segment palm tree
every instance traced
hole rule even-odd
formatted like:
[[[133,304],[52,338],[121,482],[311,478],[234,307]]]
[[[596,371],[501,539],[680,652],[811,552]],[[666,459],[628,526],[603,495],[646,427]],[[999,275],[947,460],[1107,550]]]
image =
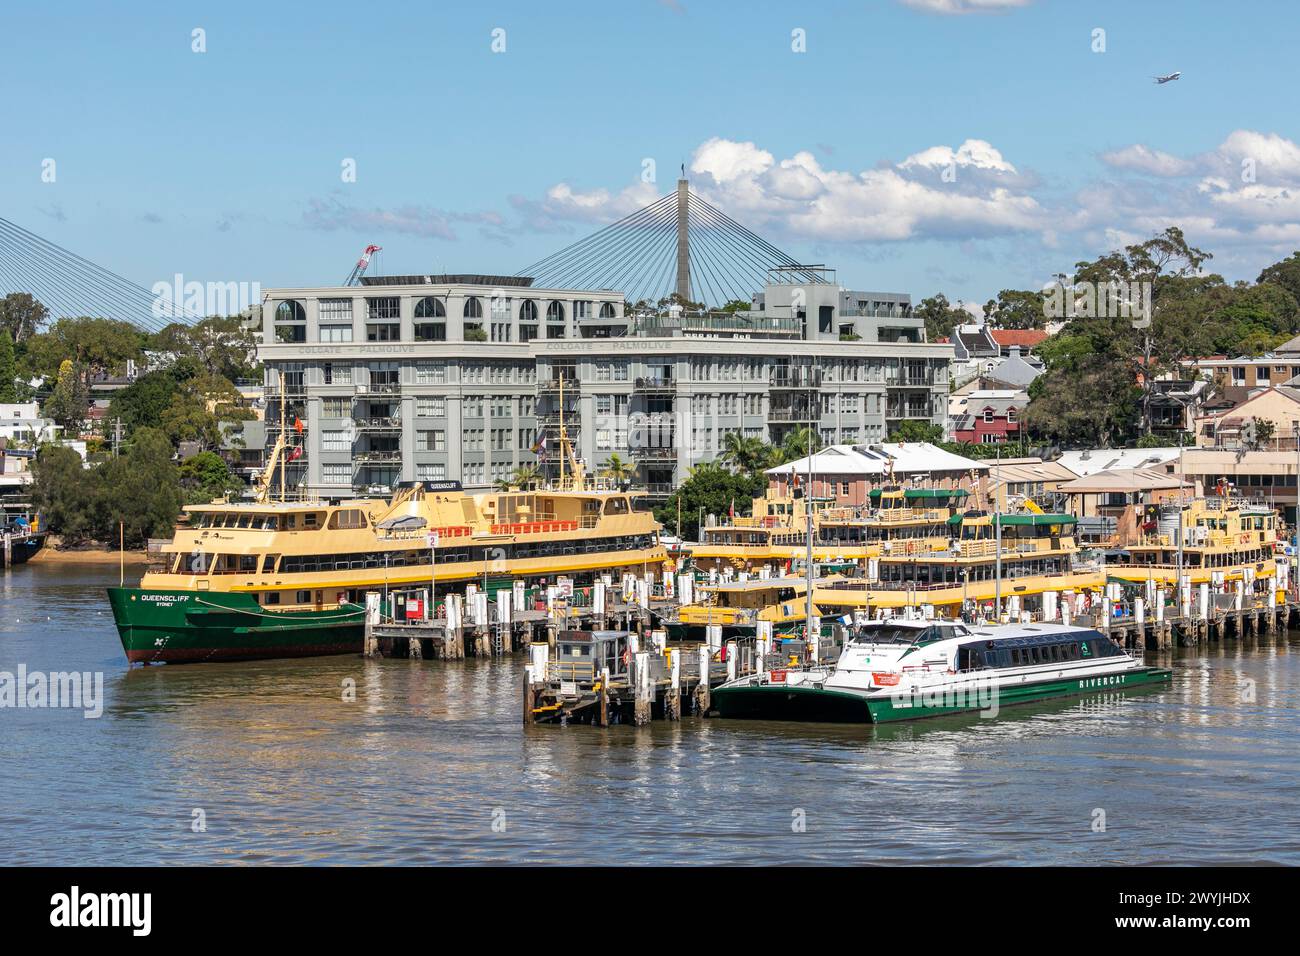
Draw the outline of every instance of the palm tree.
[[[725,434],[723,440],[723,449],[720,458],[725,464],[732,466],[737,473],[751,475],[767,467],[771,456],[769,447],[758,436],[744,436],[741,432],[731,431]]]
[[[516,468],[510,478],[510,484],[514,487],[522,489],[531,488],[541,482],[543,476],[539,468],[535,465],[521,465]]]
[[[793,461],[817,452],[822,446],[820,436],[816,430],[807,426],[802,426],[787,433],[781,447],[781,452],[786,462]]]
[[[619,485],[630,479],[635,467],[629,462],[622,459],[616,452],[607,459],[600,473]]]

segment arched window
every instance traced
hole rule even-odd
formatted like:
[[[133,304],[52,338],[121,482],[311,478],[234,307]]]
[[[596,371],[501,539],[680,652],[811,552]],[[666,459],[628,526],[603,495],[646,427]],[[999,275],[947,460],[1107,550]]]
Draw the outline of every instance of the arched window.
[[[605,319],[611,319],[616,317],[615,308],[613,304],[608,302],[602,304],[600,311],[600,318]]]
[[[282,301],[276,308],[275,322],[306,322],[305,310],[302,304],[295,300]]]
[[[521,322],[534,323],[538,321],[538,309],[534,300],[524,300],[521,305],[519,317]]]
[[[563,304],[556,300],[554,300],[549,303],[546,316],[548,322],[553,322],[562,323],[565,319],[565,312]]]
[[[483,315],[482,305],[480,300],[476,297],[468,297],[465,302],[463,312],[463,317],[469,319],[481,319]]]
[[[441,300],[433,296],[423,298],[417,302],[414,313],[415,319],[422,319],[445,318],[446,314],[445,307]]]
[[[274,315],[276,337],[278,342],[306,342],[306,313],[302,303],[296,300],[284,300],[277,306]]]

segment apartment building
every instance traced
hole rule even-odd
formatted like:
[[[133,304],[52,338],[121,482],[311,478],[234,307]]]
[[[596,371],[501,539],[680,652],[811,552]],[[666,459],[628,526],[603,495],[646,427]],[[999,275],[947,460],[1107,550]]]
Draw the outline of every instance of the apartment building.
[[[468,488],[485,488],[529,464],[559,470],[562,427],[587,468],[599,471],[615,454],[634,469],[634,481],[663,496],[696,464],[717,457],[730,431],[779,443],[792,428],[814,427],[826,444],[882,441],[893,423],[911,418],[944,425],[952,346],[924,343],[923,322],[912,316],[907,296],[846,292],[829,282],[773,280],[746,313],[688,313],[678,308],[627,316],[621,292],[535,288],[527,278],[484,275],[367,277],[360,286],[268,290],[263,298],[261,360],[266,366],[268,448],[285,429],[298,457],[289,465],[288,484],[298,492],[325,497],[384,493],[400,480],[459,480]]]

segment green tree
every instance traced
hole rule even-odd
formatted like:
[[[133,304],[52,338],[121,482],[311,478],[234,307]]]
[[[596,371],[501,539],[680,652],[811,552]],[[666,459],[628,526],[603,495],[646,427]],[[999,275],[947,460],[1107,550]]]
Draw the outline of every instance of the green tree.
[[[1258,284],[1274,284],[1287,290],[1295,299],[1300,300],[1300,250],[1288,257],[1263,269],[1257,279]]]
[[[15,292],[7,295],[0,299],[0,327],[7,331],[16,344],[20,344],[39,331],[48,318],[49,312],[47,308],[30,294]]]
[[[18,401],[17,384],[17,370],[14,344],[9,328],[0,328],[0,403],[14,403]]]
[[[110,420],[121,419],[125,435],[129,438],[138,427],[157,425],[170,405],[178,389],[178,382],[171,370],[160,370],[143,374],[125,388],[115,393],[110,402],[108,416]]]
[[[1042,291],[1015,290],[1005,289],[999,292],[996,300],[992,300],[985,306],[985,314],[989,324],[997,328],[1023,330],[1044,328],[1047,320],[1046,297]]]
[[[227,462],[219,455],[210,451],[204,451],[182,462],[179,467],[178,476],[185,504],[207,503],[220,498],[235,498],[246,488],[246,483],[237,475],[232,473]]]
[[[773,461],[773,449],[757,436],[747,436],[737,431],[728,431],[723,435],[722,452],[718,459],[741,474],[751,476],[771,466]]]
[[[33,480],[31,490],[33,503],[39,511],[46,526],[62,537],[65,544],[76,545],[91,539],[95,534],[94,511],[98,483],[94,474],[86,469],[80,455],[72,447],[57,445],[45,445],[40,448],[31,466]]]
[[[619,485],[631,479],[636,466],[625,460],[615,453],[610,455],[601,469],[600,474]]]
[[[889,434],[887,440],[891,442],[929,442],[933,443],[942,441],[944,434],[943,427],[923,420],[913,419],[900,421]]]
[[[972,316],[964,309],[954,308],[944,294],[936,293],[935,295],[921,300],[914,310],[914,315],[924,319],[927,340],[933,342],[943,337],[951,337],[956,327],[972,321]]]
[[[124,455],[109,460],[95,470],[99,486],[96,501],[96,538],[107,542],[116,541],[119,522],[124,526],[126,547],[140,547],[151,537],[168,536],[173,530],[184,499],[178,468],[172,463],[173,447],[166,435],[154,428],[140,428]]]
[[[101,375],[124,372],[128,360],[142,360],[145,335],[129,323],[106,318],[81,317],[59,319],[45,332],[30,336],[27,343],[28,354],[34,373],[52,376],[66,359],[71,359],[77,367],[87,391],[92,380]]]
[[[87,415],[89,404],[88,391],[84,383],[83,376],[71,360],[65,359],[59,367],[57,382],[43,409],[44,414],[53,420],[63,428],[65,435],[72,437],[79,435]]]
[[[818,451],[822,448],[822,441],[817,430],[808,426],[800,426],[787,433],[782,442],[780,450],[781,463],[785,463],[803,458]]]
[[[665,504],[656,510],[656,518],[681,537],[698,540],[700,514],[726,515],[734,503],[737,513],[748,510],[754,498],[761,495],[766,486],[766,476],[738,474],[716,461],[702,463],[693,467],[687,477]],[[677,527],[678,504],[680,503],[681,527]]]

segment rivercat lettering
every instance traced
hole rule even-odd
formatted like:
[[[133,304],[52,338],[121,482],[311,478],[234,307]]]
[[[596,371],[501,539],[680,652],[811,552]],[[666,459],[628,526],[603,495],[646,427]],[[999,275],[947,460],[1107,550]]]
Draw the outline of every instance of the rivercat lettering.
[[[151,910],[152,902],[150,893],[81,893],[78,886],[73,885],[69,893],[58,893],[51,897],[50,924],[55,927],[130,927],[136,937],[148,936],[151,931]]]
[[[1126,683],[1126,675],[1121,674],[1104,676],[1078,680],[1078,688],[1082,689],[1115,686]]]
[[[959,685],[946,684],[940,687],[907,687],[890,694],[891,705],[896,709],[942,709],[993,710],[996,714],[999,686],[998,678],[986,678],[965,682]]]

